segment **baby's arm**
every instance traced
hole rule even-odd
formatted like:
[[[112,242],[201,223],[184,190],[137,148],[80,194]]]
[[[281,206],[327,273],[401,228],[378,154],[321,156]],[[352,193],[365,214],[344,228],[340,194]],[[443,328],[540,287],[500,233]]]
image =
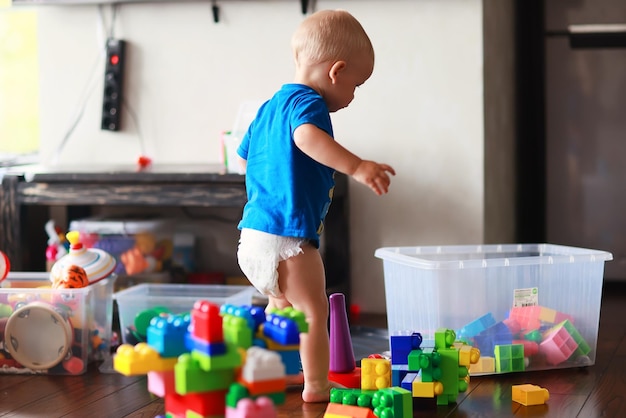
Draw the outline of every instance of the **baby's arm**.
[[[298,127],[294,132],[294,139],[296,146],[306,154],[318,162],[345,174],[349,175],[359,182],[366,185],[378,195],[387,193],[390,182],[389,173],[395,175],[394,169],[389,165],[361,159],[338,143],[332,137],[322,130],[311,124],[305,124]]]

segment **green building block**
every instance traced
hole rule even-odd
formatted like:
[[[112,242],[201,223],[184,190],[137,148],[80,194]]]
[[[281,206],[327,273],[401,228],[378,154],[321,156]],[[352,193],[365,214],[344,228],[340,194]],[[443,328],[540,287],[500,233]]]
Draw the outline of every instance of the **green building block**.
[[[203,392],[228,389],[234,381],[235,375],[234,369],[222,369],[206,371],[201,368],[197,360],[192,357],[188,352],[178,357],[178,361],[174,368],[175,374],[175,389],[177,393],[183,395],[189,393]]]
[[[226,353],[221,355],[210,355],[194,350],[191,353],[192,358],[197,361],[201,369],[207,371],[229,369],[234,369],[242,364],[242,359],[237,347],[227,342]]]
[[[409,418],[413,418],[413,400],[411,392],[401,387],[392,387],[390,388],[384,388],[377,391],[372,400],[372,404],[374,407],[374,414],[378,417]]]
[[[459,393],[459,354],[457,348],[436,348],[441,357],[441,361],[440,368],[442,372],[441,378],[439,380],[443,386],[443,393],[437,396],[437,405],[447,405],[451,403],[455,403]]]
[[[524,347],[523,344],[507,344],[505,345],[496,345],[494,349],[496,372],[501,373],[525,371]]]
[[[592,350],[588,344],[579,332],[575,327],[569,320],[564,320],[560,325],[564,326],[577,344],[578,342],[578,349],[572,354],[580,356],[586,356]]]

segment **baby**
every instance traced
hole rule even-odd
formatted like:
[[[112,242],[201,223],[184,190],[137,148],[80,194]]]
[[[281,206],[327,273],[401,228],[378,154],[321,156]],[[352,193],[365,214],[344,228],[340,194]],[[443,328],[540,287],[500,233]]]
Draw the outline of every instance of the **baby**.
[[[348,12],[340,10],[325,10],[314,13],[304,20],[293,35],[292,42],[296,70],[294,82],[283,86],[273,97],[262,105],[237,151],[246,170],[246,184],[248,200],[238,227],[241,231],[238,252],[238,262],[244,274],[259,291],[268,296],[268,311],[292,306],[306,315],[310,330],[301,336],[300,352],[304,382],[302,398],[305,402],[328,402],[332,384],[329,380],[329,338],[327,326],[329,311],[324,267],[319,248],[325,218],[333,197],[335,170],[343,173],[368,187],[378,195],[387,193],[393,168],[389,165],[361,159],[334,140],[330,113],[346,107],[353,101],[355,89],[371,77],[374,64],[374,51],[369,38],[360,23]]]

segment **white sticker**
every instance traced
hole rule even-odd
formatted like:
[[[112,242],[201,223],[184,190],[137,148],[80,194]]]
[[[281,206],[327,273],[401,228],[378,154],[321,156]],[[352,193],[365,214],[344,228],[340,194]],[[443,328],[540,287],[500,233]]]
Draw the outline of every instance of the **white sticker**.
[[[514,291],[514,300],[513,307],[519,307],[538,306],[538,290],[537,286],[532,288],[516,289]]]

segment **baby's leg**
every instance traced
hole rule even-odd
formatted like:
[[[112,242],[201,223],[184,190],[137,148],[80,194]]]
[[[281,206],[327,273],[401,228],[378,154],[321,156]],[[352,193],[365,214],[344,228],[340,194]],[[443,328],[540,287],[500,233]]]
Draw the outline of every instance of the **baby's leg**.
[[[305,402],[328,402],[330,393],[331,384],[328,379],[329,365],[329,338],[327,324],[329,311],[324,268],[319,251],[308,243],[302,246],[304,252],[279,263],[279,284],[286,300],[296,309],[304,313],[308,322],[308,333],[301,334],[300,345],[300,352],[304,377],[304,386],[302,397]]]

